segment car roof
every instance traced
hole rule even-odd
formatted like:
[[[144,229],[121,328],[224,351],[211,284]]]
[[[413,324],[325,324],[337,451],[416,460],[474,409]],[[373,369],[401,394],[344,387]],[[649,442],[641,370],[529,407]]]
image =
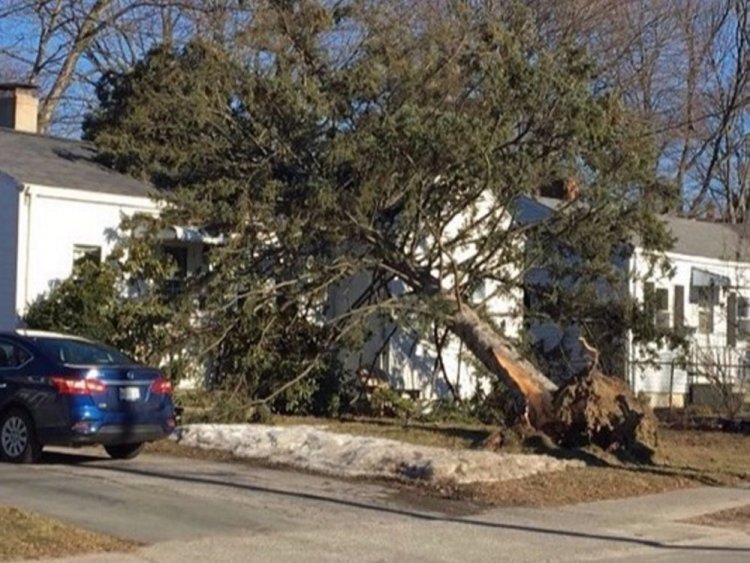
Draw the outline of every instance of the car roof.
[[[14,331],[4,331],[0,332],[0,336],[13,336],[29,338],[67,339],[87,342],[90,340],[80,337],[56,332],[27,329],[18,329]]]

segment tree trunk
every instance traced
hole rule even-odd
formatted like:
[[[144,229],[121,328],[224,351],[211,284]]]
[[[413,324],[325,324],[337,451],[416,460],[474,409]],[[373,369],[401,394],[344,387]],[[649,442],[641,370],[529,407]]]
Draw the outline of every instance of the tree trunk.
[[[448,321],[448,327],[466,346],[485,367],[498,377],[511,389],[522,396],[526,402],[528,422],[534,427],[541,430],[545,425],[553,420],[552,407],[552,395],[558,387],[544,375],[530,362],[522,357],[514,347],[472,309],[464,303],[458,304],[451,300],[455,311]]]
[[[556,443],[570,447],[593,445],[624,455],[624,459],[651,460],[657,445],[657,422],[651,410],[640,402],[622,379],[603,375],[594,366],[587,376],[569,381],[561,390],[532,364],[523,358],[514,347],[474,311],[463,303],[459,306],[455,300],[445,297],[454,310],[448,322],[448,327],[487,368],[513,390],[526,399],[526,418],[530,425],[551,437]]]

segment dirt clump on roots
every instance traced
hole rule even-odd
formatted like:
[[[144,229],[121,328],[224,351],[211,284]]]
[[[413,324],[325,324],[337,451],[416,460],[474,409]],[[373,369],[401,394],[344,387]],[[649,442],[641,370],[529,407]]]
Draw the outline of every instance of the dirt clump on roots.
[[[603,374],[598,369],[593,369],[584,375],[573,379],[558,389],[552,399],[552,422],[544,430],[562,447],[579,449],[594,446],[613,454],[623,460],[638,462],[651,462],[658,444],[657,437],[658,421],[649,406],[638,399],[623,380]]]

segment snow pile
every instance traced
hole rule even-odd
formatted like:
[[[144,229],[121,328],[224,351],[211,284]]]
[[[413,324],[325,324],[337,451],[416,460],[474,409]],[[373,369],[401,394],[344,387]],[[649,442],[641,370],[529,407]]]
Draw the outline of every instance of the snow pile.
[[[236,457],[260,460],[338,476],[360,476],[462,483],[500,481],[514,479],[583,465],[581,461],[561,460],[542,455],[506,454],[483,451],[453,450],[435,447],[419,446],[393,440],[336,433],[317,427],[303,425],[283,427],[243,424],[228,425],[212,424],[195,424],[180,427],[175,434],[176,441],[185,446],[230,451]]]

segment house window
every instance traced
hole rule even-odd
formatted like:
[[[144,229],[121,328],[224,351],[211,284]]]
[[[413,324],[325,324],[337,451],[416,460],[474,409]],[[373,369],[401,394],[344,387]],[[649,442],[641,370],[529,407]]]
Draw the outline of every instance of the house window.
[[[164,246],[164,254],[171,259],[172,265],[176,268],[172,276],[173,278],[180,279],[185,279],[187,276],[187,247],[171,246]]]
[[[750,319],[750,299],[739,295],[737,303],[737,317],[740,319]]]
[[[663,329],[670,329],[669,297],[669,291],[665,288],[657,288],[655,291],[655,327]]]
[[[175,295],[179,294],[183,291],[188,272],[188,251],[187,247],[181,246],[164,246],[163,249],[165,255],[170,258],[172,265],[175,269],[172,274],[171,278],[166,283],[166,292],[170,295]]]
[[[654,282],[646,282],[644,286],[644,304],[645,310],[655,327],[661,329],[669,329],[671,322],[669,307],[669,290],[666,288],[656,288]]]
[[[739,336],[743,339],[750,339],[750,299],[742,296],[738,296],[737,303],[737,323]],[[750,351],[748,354],[748,361],[750,362]],[[750,364],[749,365],[747,369],[750,369]]]
[[[698,332],[701,334],[713,334],[713,312],[712,308],[701,307],[698,312]]]
[[[100,246],[88,245],[74,245],[73,250],[73,261],[74,267],[86,262],[89,262],[97,264],[101,262],[102,250]]]
[[[701,334],[712,334],[714,331],[714,305],[719,303],[719,287],[714,285],[691,288],[691,293],[695,292],[695,301],[698,305],[698,332]]]

